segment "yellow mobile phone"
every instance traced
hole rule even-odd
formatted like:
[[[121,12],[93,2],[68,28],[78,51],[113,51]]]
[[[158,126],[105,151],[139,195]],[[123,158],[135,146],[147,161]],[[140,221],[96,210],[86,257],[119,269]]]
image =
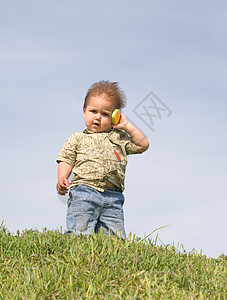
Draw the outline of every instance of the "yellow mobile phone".
[[[112,114],[112,124],[117,125],[119,122],[121,115],[120,110],[119,109],[115,109]]]

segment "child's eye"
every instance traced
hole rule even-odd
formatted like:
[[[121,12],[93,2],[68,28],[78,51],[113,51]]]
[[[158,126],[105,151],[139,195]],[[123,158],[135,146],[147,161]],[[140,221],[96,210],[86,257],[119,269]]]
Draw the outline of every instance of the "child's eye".
[[[91,112],[96,113],[96,110],[91,110]]]
[[[109,114],[107,113],[103,113],[104,116],[109,116]]]

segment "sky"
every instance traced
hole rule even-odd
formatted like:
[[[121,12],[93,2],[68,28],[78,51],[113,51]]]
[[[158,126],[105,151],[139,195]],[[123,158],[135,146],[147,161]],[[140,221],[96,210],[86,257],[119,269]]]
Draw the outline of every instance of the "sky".
[[[127,105],[123,112],[149,139],[150,149],[141,155],[129,155],[126,174],[125,205],[124,204],[126,234],[132,233],[142,238],[151,233],[150,238],[155,239],[158,232],[158,244],[173,245],[188,252],[193,250],[211,257],[217,257],[227,250],[226,228],[227,166],[227,84],[227,6],[226,1],[201,0],[197,1],[174,0],[148,1],[108,1],[46,0],[0,1],[0,35],[1,39],[0,56],[0,117],[1,127],[0,220],[13,233],[27,229],[66,229],[65,222],[66,208],[65,199],[59,199],[56,192],[57,172],[56,158],[60,149],[71,134],[85,128],[82,111],[84,97],[91,84],[100,80],[117,81],[127,96]],[[153,233],[156,228],[172,224]]]

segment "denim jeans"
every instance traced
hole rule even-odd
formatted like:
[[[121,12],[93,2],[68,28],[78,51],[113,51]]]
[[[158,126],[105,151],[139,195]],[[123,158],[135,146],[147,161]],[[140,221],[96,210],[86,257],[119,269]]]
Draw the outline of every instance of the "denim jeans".
[[[123,239],[125,238],[124,219],[123,207],[124,201],[124,195],[120,192],[116,191],[112,189],[107,189],[103,192],[100,192],[88,186],[84,185],[78,185],[70,188],[66,220],[67,229],[66,233],[75,232],[76,235],[82,234],[86,234],[90,235],[93,233],[100,233],[100,229],[102,228],[105,235],[109,235],[109,230],[111,234],[115,234]]]

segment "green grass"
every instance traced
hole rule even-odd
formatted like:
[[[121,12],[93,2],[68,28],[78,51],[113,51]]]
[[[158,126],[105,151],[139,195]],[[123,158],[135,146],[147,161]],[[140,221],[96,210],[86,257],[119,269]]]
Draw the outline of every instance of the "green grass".
[[[217,259],[207,257],[194,251],[189,253],[180,251],[172,246],[157,246],[155,241],[151,239],[142,240],[132,235],[123,242],[115,237],[98,235],[86,236],[63,235],[59,230],[51,231],[44,229],[41,233],[36,230],[26,230],[12,235],[3,224],[0,228],[0,299],[225,299],[226,289],[226,256],[222,255]]]

